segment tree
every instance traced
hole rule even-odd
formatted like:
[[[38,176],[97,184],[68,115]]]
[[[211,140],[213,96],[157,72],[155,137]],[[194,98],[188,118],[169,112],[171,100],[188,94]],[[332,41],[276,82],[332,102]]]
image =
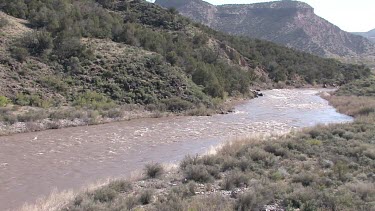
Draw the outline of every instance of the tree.
[[[178,60],[178,56],[177,55],[174,51],[171,51],[167,53],[166,59],[171,65],[175,65],[176,64]]]
[[[27,33],[21,40],[20,43],[21,46],[27,49],[30,54],[34,56],[40,56],[44,54],[48,50],[52,48],[53,47],[52,38],[50,33],[44,30],[40,31],[35,31]]]

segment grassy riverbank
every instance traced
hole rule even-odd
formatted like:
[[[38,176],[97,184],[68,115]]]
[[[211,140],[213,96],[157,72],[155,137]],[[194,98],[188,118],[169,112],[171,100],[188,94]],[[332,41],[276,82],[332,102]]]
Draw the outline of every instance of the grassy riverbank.
[[[364,107],[354,106],[350,103],[354,97],[349,94],[342,95],[342,90],[364,89],[362,83],[355,82],[341,88],[332,97],[327,97],[333,105],[340,107],[342,111],[352,115],[357,119],[352,123],[324,126],[319,126],[283,136],[242,140],[233,142],[224,146],[214,154],[201,156],[187,156],[176,169],[168,170],[159,164],[151,164],[145,167],[143,175],[136,179],[128,180],[117,180],[97,189],[80,193],[58,210],[86,210],[198,210],[260,210],[274,207],[283,210],[375,210],[375,175],[373,171],[375,167],[375,114],[371,103],[374,99],[367,90],[357,98],[361,98]],[[360,110],[353,110],[354,107]]]
[[[10,105],[6,107],[0,108],[0,136],[9,135],[20,133],[41,131],[51,129],[58,129],[72,127],[110,123],[111,122],[126,121],[134,119],[147,118],[157,118],[171,116],[208,116],[216,114],[225,114],[231,112],[235,105],[251,98],[251,96],[248,98],[229,98],[225,100],[218,100],[209,108],[202,105],[192,108],[186,107],[182,110],[176,111],[174,112],[161,107],[134,105],[129,105],[115,106],[108,109],[102,109],[75,107],[69,106],[53,108],[22,107],[15,105]],[[181,102],[177,101],[172,104],[169,105],[171,106],[177,107],[185,105]]]

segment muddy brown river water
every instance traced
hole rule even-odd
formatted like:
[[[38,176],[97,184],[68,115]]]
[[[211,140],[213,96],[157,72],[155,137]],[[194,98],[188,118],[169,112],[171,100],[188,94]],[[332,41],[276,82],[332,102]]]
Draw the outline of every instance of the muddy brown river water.
[[[180,161],[187,154],[201,153],[230,139],[243,137],[254,134],[285,132],[291,129],[312,126],[319,124],[338,123],[352,121],[351,117],[337,113],[333,107],[329,106],[328,102],[316,95],[320,90],[272,90],[264,92],[265,96],[247,102],[236,107],[235,112],[227,115],[217,115],[209,117],[173,117],[154,119],[143,119],[92,126],[71,128],[15,135],[7,137],[0,137],[0,210],[16,209],[26,202],[32,202],[43,195],[47,195],[55,188],[60,190],[71,189],[78,189],[103,178],[128,176],[131,172],[140,168],[151,161],[168,163]]]

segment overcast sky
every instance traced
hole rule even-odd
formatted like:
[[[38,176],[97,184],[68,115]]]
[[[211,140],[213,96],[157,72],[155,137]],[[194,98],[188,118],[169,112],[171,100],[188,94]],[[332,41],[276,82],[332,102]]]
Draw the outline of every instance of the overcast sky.
[[[370,30],[375,28],[375,0],[299,0],[309,4],[315,8],[315,13],[346,31],[353,32],[366,32]],[[261,2],[267,2],[267,0],[205,0],[208,2],[216,5],[225,4],[247,4]]]

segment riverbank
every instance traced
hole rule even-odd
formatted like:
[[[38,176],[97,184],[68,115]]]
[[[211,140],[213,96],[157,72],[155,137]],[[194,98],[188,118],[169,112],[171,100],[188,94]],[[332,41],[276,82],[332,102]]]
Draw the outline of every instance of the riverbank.
[[[114,122],[127,121],[135,119],[148,118],[156,118],[176,116],[210,116],[216,114],[227,114],[233,111],[233,108],[251,98],[231,98],[219,103],[215,106],[210,108],[203,106],[197,108],[189,109],[178,112],[173,112],[137,105],[126,105],[105,111],[92,110],[88,109],[82,109],[71,107],[66,107],[47,109],[31,107],[27,107],[11,106],[0,108],[0,136],[10,135],[14,134],[41,131],[52,129],[59,129],[73,127],[104,124]]]
[[[167,171],[161,166],[155,163],[145,166],[143,176],[137,180],[116,180],[96,190],[83,192],[77,195],[63,210],[88,210],[92,209],[115,210],[120,208],[129,209],[152,210],[298,210],[316,210],[320,209],[339,210],[375,210],[375,176],[372,170],[375,166],[375,146],[373,142],[375,135],[375,116],[373,104],[364,104],[368,107],[360,107],[353,113],[352,107],[359,107],[350,103],[354,96],[344,96],[334,95],[326,98],[334,105],[341,107],[341,111],[352,115],[357,119],[352,123],[316,127],[282,136],[260,139],[246,139],[228,144],[221,148],[214,155],[194,156],[188,156],[180,163],[179,167],[171,171]],[[361,101],[372,102],[374,97],[363,97]]]
[[[216,100],[213,106],[209,108],[203,105],[193,108],[184,107],[176,102],[178,107],[182,106],[182,110],[177,109],[177,112],[172,112],[156,106],[126,105],[118,106],[105,110],[95,110],[69,106],[54,108],[46,108],[10,105],[4,107],[0,107],[0,136],[4,136],[23,133],[42,131],[53,129],[58,129],[83,126],[104,124],[114,122],[127,121],[135,119],[148,118],[157,118],[175,116],[209,116],[217,114],[227,114],[233,111],[234,107],[257,97],[262,93],[260,90],[281,89],[292,89],[296,87],[286,85],[285,83],[278,83],[271,86],[258,84],[260,85],[252,87],[251,94],[247,98],[243,97],[232,97],[225,100]],[[303,85],[300,89],[317,89],[323,87],[323,85]]]

